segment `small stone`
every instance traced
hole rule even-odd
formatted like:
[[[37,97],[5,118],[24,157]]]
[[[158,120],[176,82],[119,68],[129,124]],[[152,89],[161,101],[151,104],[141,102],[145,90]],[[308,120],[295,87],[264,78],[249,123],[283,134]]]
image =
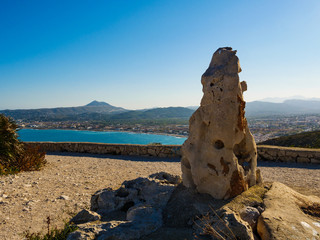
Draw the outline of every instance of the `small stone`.
[[[56,199],[66,200],[67,201],[71,199],[69,197],[65,195],[62,195],[60,196]]]
[[[257,208],[247,206],[239,211],[241,219],[242,219],[247,222],[248,222],[250,226],[251,226],[253,230],[256,230],[257,226],[257,222],[260,215],[260,213]]]
[[[101,219],[101,217],[98,213],[91,211],[87,210],[83,209],[85,210],[80,211],[77,215],[70,220],[70,222],[77,224],[80,224],[89,222],[96,221]]]
[[[28,200],[25,204],[28,206],[34,205],[34,202],[36,201],[31,200],[29,202]]]
[[[21,210],[23,211],[27,211],[28,213],[29,209],[25,207]]]

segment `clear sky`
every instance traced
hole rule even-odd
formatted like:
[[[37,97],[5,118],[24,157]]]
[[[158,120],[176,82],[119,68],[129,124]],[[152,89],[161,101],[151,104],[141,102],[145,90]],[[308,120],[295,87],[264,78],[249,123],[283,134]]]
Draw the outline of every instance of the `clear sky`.
[[[208,66],[213,53],[218,47],[230,46],[238,51],[242,71],[239,78],[248,82],[248,90],[245,94],[245,100],[251,101],[269,97],[285,97],[295,95],[301,95],[307,97],[320,97],[320,0],[253,0],[249,1],[231,0],[227,1],[209,0],[115,0],[93,1],[76,0],[72,1],[14,0],[0,0],[0,109],[36,108],[85,105],[93,100],[104,101],[116,106],[132,109],[155,107],[199,105],[202,95],[200,78]]]

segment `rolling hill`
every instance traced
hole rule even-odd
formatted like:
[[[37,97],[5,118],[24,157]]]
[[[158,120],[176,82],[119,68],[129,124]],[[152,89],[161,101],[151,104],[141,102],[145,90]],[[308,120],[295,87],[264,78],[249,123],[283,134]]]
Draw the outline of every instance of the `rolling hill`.
[[[313,131],[311,132],[305,132],[293,135],[285,136],[283,136],[265,141],[264,142],[260,142],[259,145],[272,145],[279,146],[292,147],[313,148],[320,148],[320,131]]]

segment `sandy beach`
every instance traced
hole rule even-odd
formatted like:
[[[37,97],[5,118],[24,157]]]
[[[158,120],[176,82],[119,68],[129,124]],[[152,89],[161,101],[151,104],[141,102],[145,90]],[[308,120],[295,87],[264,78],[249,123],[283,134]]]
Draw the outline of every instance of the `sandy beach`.
[[[178,175],[181,174],[179,159],[172,159],[143,157],[100,155],[78,154],[71,153],[63,154],[52,153],[45,155],[48,163],[43,170],[34,172],[25,172],[12,176],[0,176],[0,239],[23,239],[23,234],[25,231],[36,232],[40,231],[45,232],[47,227],[45,222],[48,215],[52,222],[51,227],[62,227],[65,221],[69,219],[74,214],[84,208],[89,208],[91,195],[101,189],[109,187],[114,188],[118,188],[123,181],[147,176],[153,173],[163,171]],[[288,185],[303,194],[320,196],[320,165],[313,165],[263,162],[258,164],[265,181],[278,181]]]

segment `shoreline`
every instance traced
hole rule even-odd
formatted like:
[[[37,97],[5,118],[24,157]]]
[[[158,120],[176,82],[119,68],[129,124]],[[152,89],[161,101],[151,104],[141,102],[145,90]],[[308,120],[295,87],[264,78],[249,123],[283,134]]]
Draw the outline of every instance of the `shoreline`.
[[[157,132],[148,132],[138,131],[114,130],[101,130],[79,129],[63,128],[65,129],[57,128],[30,128],[24,127],[26,128],[20,128],[19,130],[25,129],[38,130],[63,130],[80,131],[98,132],[111,132],[128,133],[144,134],[155,135],[159,135],[170,136],[178,138],[188,138],[188,135],[173,134],[169,133]]]

